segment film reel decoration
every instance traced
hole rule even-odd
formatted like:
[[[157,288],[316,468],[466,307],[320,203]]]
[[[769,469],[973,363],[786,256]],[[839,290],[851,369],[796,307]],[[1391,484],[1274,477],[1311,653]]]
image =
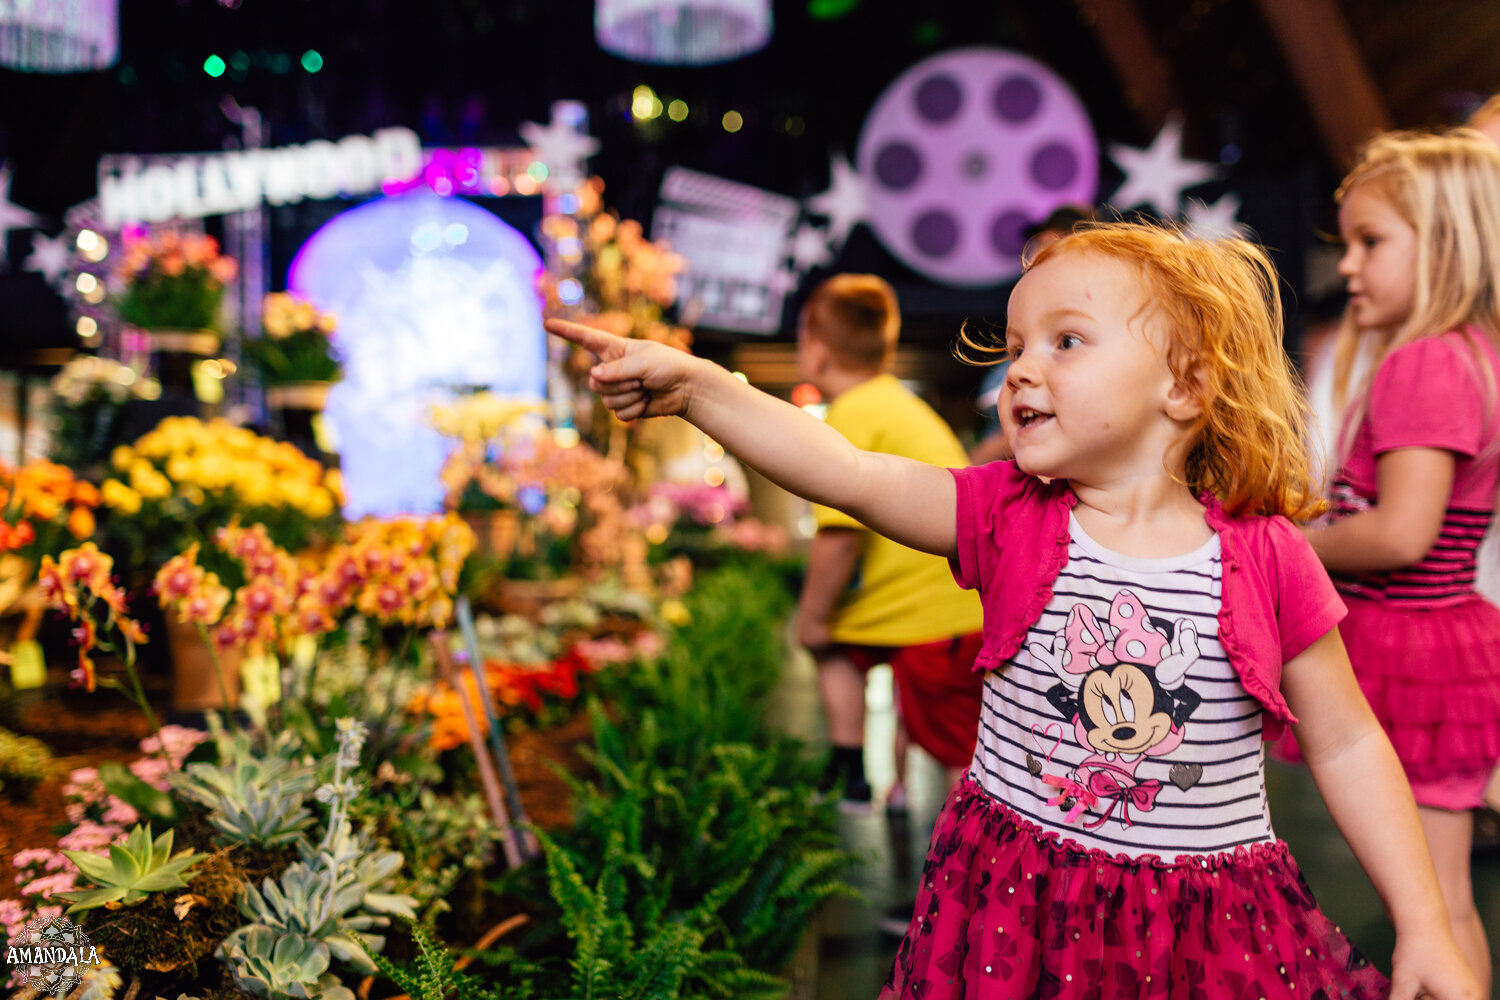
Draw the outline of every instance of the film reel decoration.
[[[978,288],[999,283],[1019,275],[1025,229],[1064,203],[1094,203],[1098,181],[1098,143],[1087,113],[1069,87],[1046,66],[1028,57],[1003,49],[974,47],[948,51],[910,67],[882,93],[866,119],[859,141],[857,163],[867,201],[867,220],[888,250],[906,265],[938,283]]]

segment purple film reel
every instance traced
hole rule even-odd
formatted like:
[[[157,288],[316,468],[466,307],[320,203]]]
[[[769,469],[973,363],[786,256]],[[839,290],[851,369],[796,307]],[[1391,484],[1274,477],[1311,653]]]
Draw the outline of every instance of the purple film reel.
[[[1094,203],[1098,180],[1098,143],[1089,117],[1070,88],[1045,65],[1006,49],[976,47],[953,50],[924,60],[903,73],[879,97],[863,125],[856,163],[867,192],[870,224],[888,250],[909,267],[942,284],[966,287],[990,286],[1017,276],[1025,229],[1065,203]]]

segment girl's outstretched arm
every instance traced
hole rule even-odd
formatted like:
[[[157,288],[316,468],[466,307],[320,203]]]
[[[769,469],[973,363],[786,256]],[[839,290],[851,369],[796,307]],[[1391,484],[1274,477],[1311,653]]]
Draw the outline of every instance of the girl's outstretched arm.
[[[751,387],[718,365],[652,341],[624,338],[576,323],[553,319],[546,322],[547,330],[587,349],[601,359],[590,371],[590,387],[623,420],[669,415],[682,415],[737,457],[788,490],[811,501],[842,510],[876,532],[912,548],[949,557],[956,553],[955,486],[951,474],[945,469],[893,455],[857,450],[842,434],[793,405]]]
[[[1359,688],[1337,630],[1331,630],[1285,666],[1281,691],[1300,722],[1295,729],[1297,740],[1331,815],[1384,902],[1397,932],[1390,1000],[1410,1000],[1419,994],[1443,1000],[1471,1000],[1480,996],[1479,987],[1451,933],[1449,920],[1407,779],[1390,744]]]

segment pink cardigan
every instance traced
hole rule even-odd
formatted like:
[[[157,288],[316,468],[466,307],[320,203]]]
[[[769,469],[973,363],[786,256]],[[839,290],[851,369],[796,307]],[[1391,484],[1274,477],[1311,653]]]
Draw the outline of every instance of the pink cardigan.
[[[1275,740],[1295,719],[1280,692],[1282,665],[1336,626],[1347,610],[1307,542],[1287,519],[1280,517],[1230,518],[1215,498],[1205,495],[1206,521],[1219,534],[1222,557],[1222,603],[1218,614],[1219,640],[1246,689],[1264,708],[1263,738]],[[997,462],[978,467],[951,470],[957,487],[957,554],[950,562],[955,579],[965,588],[979,590],[984,609],[983,644],[973,669],[984,672],[1002,665],[1018,650],[1052,596],[1052,586],[1067,560],[1070,512],[1078,499],[1064,481],[1048,483],[1020,471],[1013,462]]]

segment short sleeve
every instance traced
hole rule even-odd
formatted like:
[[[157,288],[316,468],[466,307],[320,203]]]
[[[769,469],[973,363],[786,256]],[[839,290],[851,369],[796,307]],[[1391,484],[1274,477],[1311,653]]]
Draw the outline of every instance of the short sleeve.
[[[1010,462],[993,462],[983,465],[949,470],[955,479],[956,495],[956,554],[948,560],[955,580],[964,589],[977,589],[999,561],[999,540],[1007,506],[1020,494],[1025,476]]]
[[[867,451],[880,451],[878,422],[868,419],[866,414],[859,412],[856,406],[847,404],[840,407],[837,399],[826,414],[825,422],[839,432],[857,448]],[[832,528],[864,529],[858,520],[835,508],[814,504],[811,508],[817,530]]]
[[[1426,338],[1400,347],[1383,362],[1372,383],[1368,417],[1373,451],[1377,455],[1394,449],[1419,447],[1443,449],[1471,458],[1480,451],[1484,426],[1484,395],[1477,357],[1460,332]]]
[[[1270,555],[1275,567],[1274,584],[1277,588],[1275,603],[1283,664],[1289,661],[1337,626],[1347,613],[1347,609],[1307,539],[1289,520],[1278,517],[1269,520],[1267,530]]]

